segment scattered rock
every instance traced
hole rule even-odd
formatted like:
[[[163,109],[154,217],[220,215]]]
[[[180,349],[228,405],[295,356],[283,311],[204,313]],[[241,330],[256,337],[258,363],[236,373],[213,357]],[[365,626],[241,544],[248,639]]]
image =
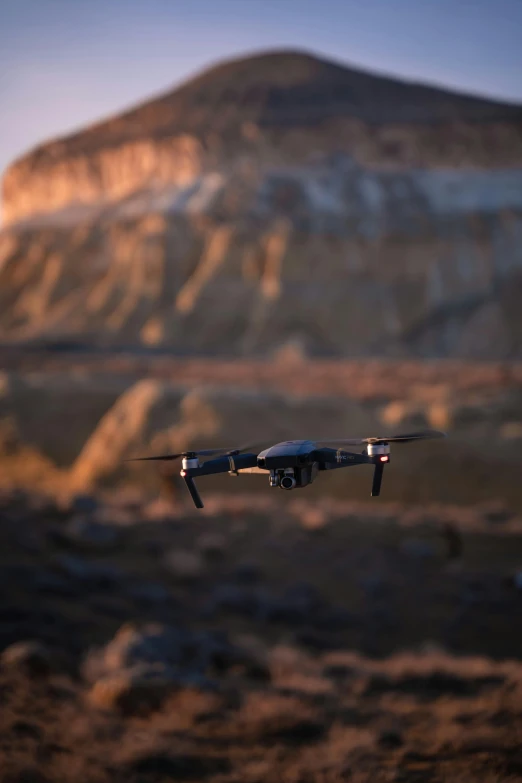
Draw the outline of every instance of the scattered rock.
[[[66,540],[77,547],[89,550],[105,550],[114,548],[118,543],[120,539],[119,531],[114,527],[93,520],[85,516],[76,516],[71,521],[67,527],[65,533]]]
[[[313,629],[305,629],[295,632],[295,644],[319,653],[328,652],[339,649],[339,643],[331,634]]]
[[[39,741],[42,737],[42,731],[38,725],[24,720],[17,720],[10,726],[10,732],[18,737],[31,739]]]
[[[293,720],[289,719],[285,722],[281,720],[281,725],[272,725],[268,724],[262,735],[265,742],[276,743],[283,743],[289,745],[306,745],[317,742],[323,738],[326,732],[326,727],[323,722],[318,720],[306,719],[301,719],[296,716]]]
[[[207,605],[207,611],[211,614],[216,611],[227,611],[246,616],[252,615],[256,612],[257,604],[255,593],[250,589],[232,584],[223,584],[218,586],[213,590],[212,595]]]
[[[56,663],[50,650],[43,643],[36,641],[22,641],[13,644],[6,648],[1,655],[0,662],[3,667],[15,669],[22,671],[27,674],[34,677],[44,677],[51,673]]]
[[[372,696],[381,695],[395,691],[413,696],[420,701],[431,701],[442,697],[465,698],[474,698],[483,691],[503,684],[505,678],[501,675],[477,676],[465,676],[458,674],[435,669],[425,674],[407,673],[395,678],[380,674],[374,674],[370,677],[365,690],[365,696]]]
[[[6,774],[2,776],[2,783],[51,783],[50,779],[46,776],[34,766],[24,764],[22,768],[11,774]]]
[[[216,532],[208,532],[200,535],[197,540],[196,545],[201,553],[208,557],[214,557],[223,555],[227,547],[227,539],[223,534]]]
[[[149,582],[144,582],[129,586],[128,592],[129,596],[133,599],[140,602],[152,604],[162,604],[167,602],[170,597],[168,590],[159,583]]]
[[[45,547],[44,537],[36,530],[25,527],[23,527],[18,532],[16,537],[18,546],[27,552],[34,554],[41,554]]]
[[[510,521],[514,514],[501,502],[493,502],[483,505],[481,511],[481,515],[486,523],[495,525],[500,524],[504,524]]]
[[[401,544],[400,549],[402,553],[411,557],[421,559],[431,559],[435,557],[436,553],[435,547],[429,542],[418,539],[411,538],[404,540]]]
[[[510,440],[522,440],[522,421],[511,421],[503,424],[500,428],[500,434],[503,439]]]
[[[175,680],[165,668],[155,665],[139,665],[132,668],[111,673],[96,681],[88,694],[88,700],[95,707],[108,710],[117,710],[125,714],[132,714],[145,712],[159,708],[176,685]]]
[[[145,520],[157,522],[167,522],[175,518],[177,514],[178,508],[174,503],[165,498],[157,498],[144,506],[142,510],[142,515]]]
[[[82,582],[95,584],[99,586],[116,584],[122,580],[123,576],[122,572],[115,566],[92,563],[78,556],[66,555],[62,555],[55,558],[53,562],[56,568],[62,573],[71,578]]]
[[[324,666],[322,673],[326,677],[332,679],[335,681],[343,681],[348,680],[356,676],[357,672],[353,666],[349,666],[345,664],[328,664]]]
[[[129,779],[135,779],[136,774],[139,780],[146,781],[160,780],[164,781],[187,780],[204,780],[215,775],[222,775],[230,772],[230,760],[214,756],[210,757],[205,757],[201,755],[179,755],[169,756],[165,754],[150,754],[138,757],[128,764],[126,769]]]
[[[54,573],[45,569],[37,569],[34,575],[34,582],[36,589],[45,593],[64,596],[76,597],[78,594],[78,586],[74,584],[71,580]]]
[[[287,588],[280,597],[266,589],[256,586],[245,586],[233,584],[222,584],[215,588],[207,605],[207,615],[217,611],[225,611],[256,619],[263,622],[297,624],[307,622],[316,623],[328,607],[316,589],[306,583],[302,583]]]
[[[378,573],[368,574],[359,579],[359,583],[367,598],[375,599],[383,596],[386,592],[388,585],[385,579]]]
[[[82,514],[92,514],[98,510],[100,504],[99,503],[95,496],[87,494],[75,494],[70,501],[70,508],[73,513]]]
[[[121,627],[113,639],[104,648],[91,650],[85,660],[82,670],[84,678],[92,682],[107,674],[131,668],[137,665],[161,665],[179,673],[190,674],[204,674],[211,666],[219,666],[222,670],[228,668],[241,660],[242,653],[229,643],[225,635],[204,631],[192,632],[186,629],[154,623],[147,624],[141,627],[128,623]]]
[[[300,515],[300,522],[303,528],[311,532],[324,530],[328,524],[328,516],[325,511],[319,508],[309,507],[302,511]]]
[[[266,591],[258,592],[258,615],[270,622],[297,624],[310,621],[312,624],[326,605],[320,594],[313,586],[306,583],[301,583],[288,587],[280,598],[270,596]]]
[[[232,571],[231,578],[235,581],[245,585],[251,585],[259,582],[262,577],[262,572],[258,565],[251,563],[241,563]]]
[[[211,677],[217,673],[239,668],[248,676],[263,679],[269,679],[268,667],[258,648],[245,642],[244,647],[230,642],[224,633],[201,631],[194,632],[184,629],[156,624],[149,624],[139,628],[131,624],[125,624],[105,647],[91,650],[84,660],[81,671],[83,678],[92,685],[91,699],[100,706],[118,706],[125,711],[134,710],[142,694],[146,707],[157,703],[159,691],[164,683],[167,689],[180,688],[214,692],[219,690],[219,684]]]
[[[403,746],[404,742],[402,734],[397,730],[390,729],[381,731],[378,736],[378,742],[381,747],[387,749],[394,749]]]
[[[172,667],[178,667],[182,662],[190,640],[186,632],[159,624],[148,624],[141,628],[129,623],[121,627],[113,639],[103,648],[90,651],[85,660],[82,670],[84,678],[92,682],[106,675],[129,669],[138,665],[156,665]]]
[[[114,505],[101,506],[92,519],[101,525],[107,526],[113,530],[119,535],[121,535],[121,528],[127,527],[136,523],[142,520],[141,515],[134,509],[129,507]]]
[[[513,577],[513,584],[516,589],[522,591],[522,570],[521,570],[517,572],[516,572]]]
[[[464,553],[464,540],[457,525],[447,521],[442,525],[442,535],[444,539],[446,547],[446,556],[448,560],[452,562],[459,561],[462,557]]]
[[[333,631],[356,627],[361,625],[361,618],[352,612],[342,607],[329,607],[314,618],[314,623],[318,629]]]
[[[203,574],[205,570],[205,563],[201,554],[195,551],[176,549],[178,550],[172,550],[166,554],[163,560],[164,566],[171,576],[180,581],[190,581],[199,579]]]
[[[55,500],[47,495],[40,493],[31,493],[27,498],[27,508],[30,513],[43,517],[53,517],[60,516],[60,510]]]

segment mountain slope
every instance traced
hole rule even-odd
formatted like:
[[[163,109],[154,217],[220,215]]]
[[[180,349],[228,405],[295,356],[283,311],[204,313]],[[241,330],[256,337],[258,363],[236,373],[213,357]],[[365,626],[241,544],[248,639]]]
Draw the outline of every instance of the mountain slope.
[[[280,52],[231,61],[206,72],[169,94],[70,137],[47,144],[14,164],[5,175],[3,209],[8,222],[0,237],[0,338],[6,340],[62,339],[99,344],[166,347],[180,353],[269,354],[285,343],[297,343],[312,354],[396,356],[420,355],[501,358],[522,355],[522,331],[518,303],[522,287],[522,108],[372,75],[300,53]]]
[[[208,70],[171,92],[62,140],[59,157],[96,150],[139,139],[159,138],[187,133],[204,138],[211,132],[238,134],[242,122],[252,122],[261,127],[285,128],[306,126],[344,117],[377,124],[403,123],[522,121],[522,109],[516,106],[365,72],[304,53],[282,51],[230,61]],[[45,145],[36,152],[36,158],[45,156],[50,149]]]

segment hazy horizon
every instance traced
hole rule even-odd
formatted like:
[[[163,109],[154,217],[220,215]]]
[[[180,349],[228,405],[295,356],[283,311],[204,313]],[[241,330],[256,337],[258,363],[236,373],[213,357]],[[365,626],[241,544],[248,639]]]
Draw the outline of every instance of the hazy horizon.
[[[463,2],[457,9],[450,0],[441,0],[436,7],[420,8],[411,0],[397,0],[392,6],[384,0],[371,0],[362,7],[350,0],[251,0],[248,5],[237,0],[221,0],[218,7],[209,0],[193,0],[176,8],[166,0],[132,0],[107,6],[99,0],[71,5],[62,0],[13,0],[0,8],[0,98],[4,122],[0,128],[0,173],[17,157],[46,140],[69,134],[165,92],[220,61],[276,49],[302,50],[357,68],[503,101],[522,102],[522,50],[519,31],[522,27],[522,3],[512,0]]]

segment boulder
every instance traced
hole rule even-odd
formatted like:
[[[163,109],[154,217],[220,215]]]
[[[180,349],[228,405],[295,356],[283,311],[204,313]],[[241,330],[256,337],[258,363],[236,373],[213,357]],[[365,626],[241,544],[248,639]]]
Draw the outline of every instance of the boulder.
[[[138,665],[131,668],[110,673],[97,680],[87,694],[89,703],[98,708],[106,710],[115,710],[125,714],[133,714],[147,712],[160,707],[162,703],[176,686],[176,682],[169,671],[161,666],[145,665]]]
[[[413,538],[408,538],[402,542],[400,547],[401,552],[413,558],[420,559],[433,559],[436,555],[436,548],[429,541]]]
[[[138,665],[154,665],[172,668],[181,666],[187,652],[190,641],[190,635],[181,630],[159,624],[149,624],[139,627],[129,623],[122,626],[111,641],[104,647],[89,651],[82,668],[83,677],[89,681],[95,681],[106,675],[130,669]]]
[[[80,493],[73,496],[70,501],[70,508],[74,513],[83,514],[91,514],[97,511],[100,505],[99,502],[95,496],[88,494],[82,494]]]
[[[99,522],[87,516],[79,515],[73,518],[67,526],[64,532],[65,539],[74,546],[80,549],[103,551],[109,549],[113,549],[120,542],[120,533],[116,528],[110,525]]]
[[[116,566],[108,564],[101,564],[92,562],[82,557],[74,555],[60,555],[54,558],[53,563],[56,570],[70,578],[79,582],[95,584],[99,586],[113,586],[123,580],[124,576],[123,572]]]
[[[3,668],[17,670],[34,677],[44,677],[51,673],[56,666],[56,659],[47,646],[40,642],[31,640],[18,642],[11,645],[4,650],[0,658],[0,663]]]
[[[163,565],[168,574],[178,581],[185,582],[196,580],[203,576],[205,572],[205,560],[199,552],[189,550],[175,549],[166,553],[163,559]]]
[[[226,536],[218,532],[208,532],[200,535],[196,541],[196,545],[199,551],[204,555],[209,558],[220,556],[225,553],[227,546],[227,541]]]
[[[209,691],[219,690],[219,685],[212,676],[238,668],[248,676],[267,679],[268,671],[263,656],[252,644],[229,641],[226,635],[216,632],[196,631],[153,623],[140,626],[128,624],[121,627],[113,639],[105,647],[91,649],[84,660],[81,669],[82,676],[91,686],[89,697],[92,703],[101,707],[116,708],[128,711],[159,705],[166,694],[176,688],[187,688]]]

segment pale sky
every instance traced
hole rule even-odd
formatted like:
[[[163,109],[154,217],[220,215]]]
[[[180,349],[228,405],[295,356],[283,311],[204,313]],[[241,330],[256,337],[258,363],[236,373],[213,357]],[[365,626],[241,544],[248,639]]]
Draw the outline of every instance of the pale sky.
[[[69,132],[167,90],[217,60],[270,48],[300,48],[355,66],[522,103],[522,0],[0,0],[0,172],[15,158],[41,142]]]

